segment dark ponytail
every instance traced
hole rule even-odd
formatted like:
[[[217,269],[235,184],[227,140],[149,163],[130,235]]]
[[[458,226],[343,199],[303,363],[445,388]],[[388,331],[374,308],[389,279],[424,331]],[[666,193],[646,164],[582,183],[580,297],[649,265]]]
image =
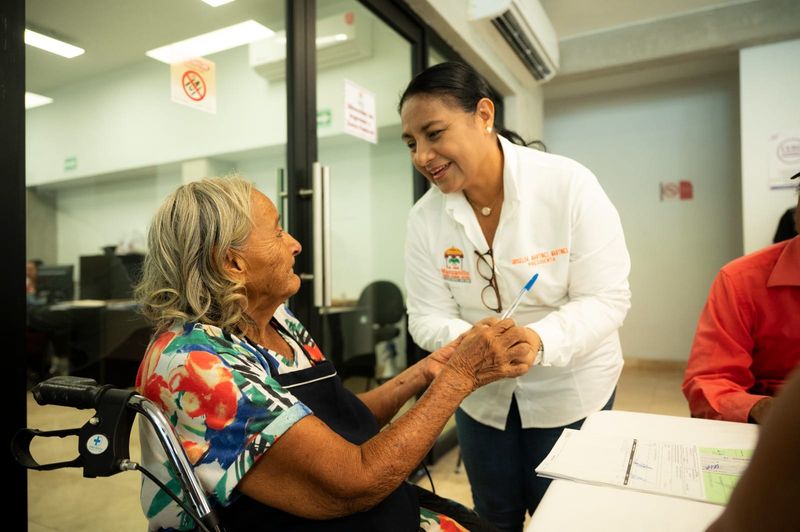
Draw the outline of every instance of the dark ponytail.
[[[495,101],[499,99],[482,76],[469,66],[459,62],[445,62],[430,67],[413,78],[401,96],[398,106],[399,113],[404,103],[411,97],[417,95],[434,95],[452,100],[465,112],[474,113],[478,103],[483,97]],[[524,146],[530,146],[547,151],[544,143],[538,140],[527,143],[519,134],[496,124],[495,128],[498,133],[513,143]]]

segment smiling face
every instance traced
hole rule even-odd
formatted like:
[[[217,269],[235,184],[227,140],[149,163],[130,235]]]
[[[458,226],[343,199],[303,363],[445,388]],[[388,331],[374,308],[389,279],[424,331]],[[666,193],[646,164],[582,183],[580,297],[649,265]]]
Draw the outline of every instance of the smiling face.
[[[474,113],[466,112],[456,104],[454,100],[433,95],[419,94],[409,98],[404,102],[400,113],[403,130],[402,139],[409,149],[414,167],[445,194],[462,190],[481,175],[487,160],[486,154],[496,143],[494,135],[489,129],[493,124],[494,108],[491,100],[485,98],[480,101]]]
[[[272,202],[262,193],[254,190],[252,194],[252,210],[251,214],[253,226],[243,248],[234,253],[231,261],[238,274],[243,278],[250,308],[280,304],[297,292],[300,287],[300,279],[293,271],[295,257],[302,249],[300,244],[289,234],[282,229],[277,211]]]

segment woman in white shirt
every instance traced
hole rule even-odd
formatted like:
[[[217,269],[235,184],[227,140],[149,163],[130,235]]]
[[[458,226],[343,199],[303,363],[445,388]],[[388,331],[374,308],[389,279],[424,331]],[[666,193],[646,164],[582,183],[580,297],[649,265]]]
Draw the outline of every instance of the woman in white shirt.
[[[484,319],[499,318],[535,272],[539,279],[516,310],[512,318],[526,329],[530,346],[539,346],[536,365],[524,376],[498,381],[469,395],[456,413],[460,445],[477,512],[503,530],[522,530],[525,511],[533,513],[549,482],[536,477],[534,470],[566,427],[578,428],[587,414],[611,407],[623,362],[618,332],[631,302],[628,279],[630,263],[619,216],[593,174],[575,161],[512,143],[520,136],[495,127],[495,108],[488,85],[473,69],[460,63],[442,63],[426,70],[413,79],[399,101],[404,137],[414,165],[433,185],[410,212],[405,255],[410,332],[418,346],[434,351]]]

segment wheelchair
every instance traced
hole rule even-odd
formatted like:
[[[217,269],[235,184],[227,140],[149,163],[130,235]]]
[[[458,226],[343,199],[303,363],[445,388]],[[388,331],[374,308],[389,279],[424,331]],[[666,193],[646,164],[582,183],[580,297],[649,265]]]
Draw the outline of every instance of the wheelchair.
[[[49,431],[27,428],[18,429],[11,442],[11,450],[16,462],[29,469],[43,471],[70,467],[83,468],[83,476],[87,478],[106,477],[126,471],[140,471],[167,493],[195,520],[196,530],[207,532],[225,532],[219,518],[208,502],[204,492],[169,422],[156,405],[134,391],[115,388],[110,385],[98,385],[95,380],[83,377],[60,376],[51,378],[36,385],[32,390],[34,398],[39,405],[55,405],[83,409],[94,409],[95,413],[82,427]],[[151,473],[130,459],[129,439],[136,413],[141,415],[153,428],[181,484],[188,501],[182,500]],[[40,464],[31,456],[30,445],[34,438],[62,438],[77,435],[79,456],[69,461]]]

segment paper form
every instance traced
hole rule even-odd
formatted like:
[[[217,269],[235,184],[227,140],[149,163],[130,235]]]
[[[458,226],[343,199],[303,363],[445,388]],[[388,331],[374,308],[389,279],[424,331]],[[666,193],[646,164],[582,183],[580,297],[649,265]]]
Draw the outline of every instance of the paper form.
[[[536,472],[543,476],[603,484],[721,504],[726,504],[734,486],[749,462],[752,450],[701,448],[693,445],[643,440],[635,438],[595,433],[586,433],[565,428],[561,437],[543,462],[536,468]]]
[[[703,473],[704,486],[707,500],[718,504],[726,504],[739,478],[743,473],[752,456],[753,450],[747,450],[707,448],[700,448],[701,465]]]

